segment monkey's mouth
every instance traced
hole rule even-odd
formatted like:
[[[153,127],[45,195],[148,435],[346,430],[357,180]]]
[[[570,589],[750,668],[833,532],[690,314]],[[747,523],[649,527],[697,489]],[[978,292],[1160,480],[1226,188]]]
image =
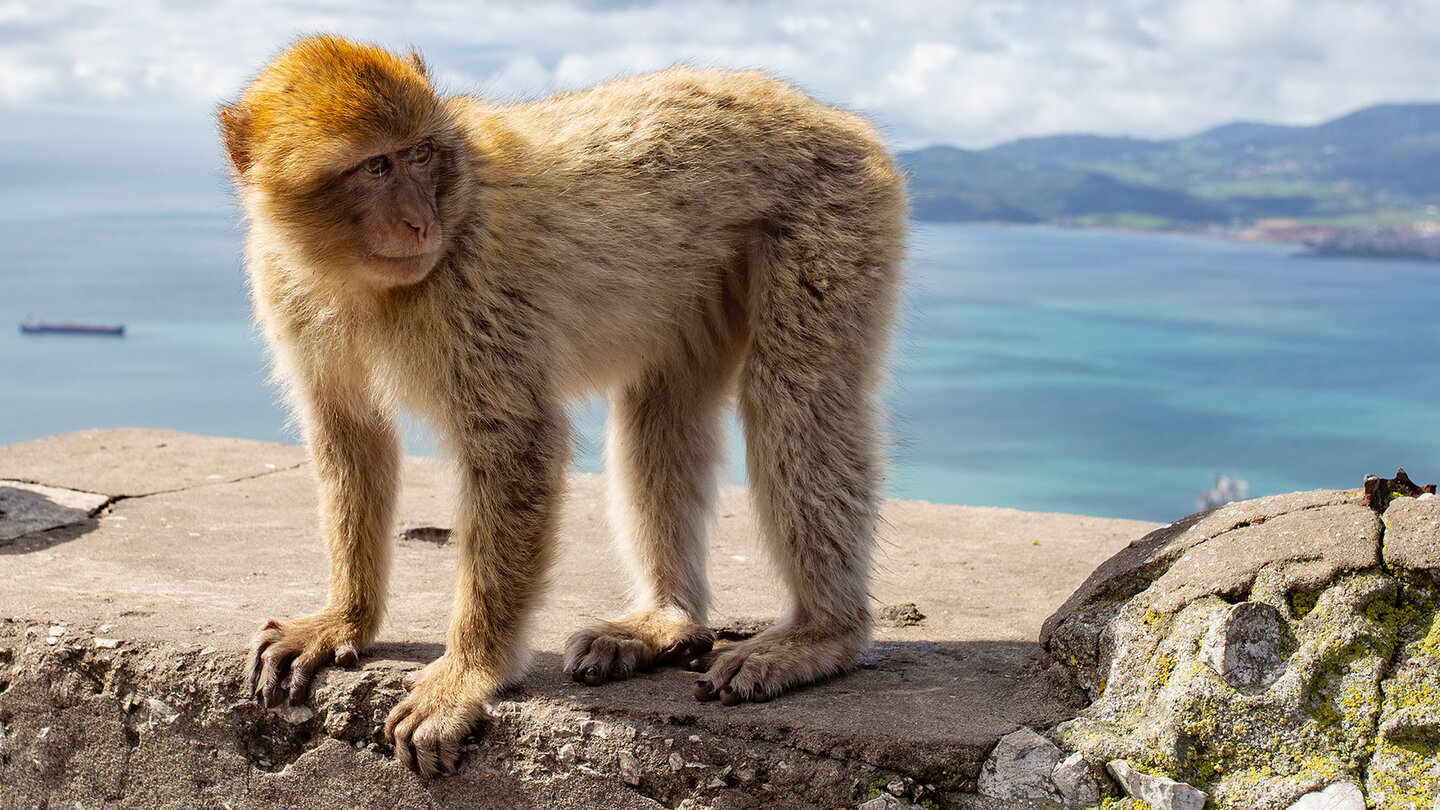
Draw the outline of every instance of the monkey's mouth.
[[[418,253],[403,255],[387,255],[373,252],[366,263],[374,274],[380,276],[383,280],[392,284],[408,284],[417,282],[425,277],[433,268],[439,259],[441,251],[437,248]]]

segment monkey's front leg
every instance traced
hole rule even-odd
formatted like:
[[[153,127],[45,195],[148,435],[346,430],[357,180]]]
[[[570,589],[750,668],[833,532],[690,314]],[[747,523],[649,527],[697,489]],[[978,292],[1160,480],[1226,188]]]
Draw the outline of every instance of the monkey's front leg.
[[[269,708],[287,699],[293,704],[303,704],[315,672],[329,663],[350,666],[373,640],[383,614],[391,551],[390,534],[398,480],[400,446],[392,421],[358,392],[337,383],[307,386],[306,436],[319,487],[322,526],[329,556],[328,603],[317,615],[283,621],[269,620],[253,640],[248,669],[251,694]]]
[[[459,561],[454,611],[445,653],[412,678],[410,694],[392,710],[385,724],[386,737],[394,744],[397,758],[426,777],[456,769],[461,741],[488,714],[487,703],[522,674],[527,653],[523,633],[542,589],[543,578],[551,557],[567,440],[558,420],[538,418],[500,427],[490,419],[484,431],[463,438],[465,471],[459,528]]]

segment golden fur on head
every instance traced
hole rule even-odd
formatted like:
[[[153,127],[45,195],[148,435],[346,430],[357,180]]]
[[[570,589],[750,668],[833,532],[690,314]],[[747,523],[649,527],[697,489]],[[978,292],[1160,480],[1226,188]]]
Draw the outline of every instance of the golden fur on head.
[[[380,144],[414,141],[419,134],[439,129],[445,116],[443,105],[431,86],[421,59],[414,53],[402,58],[374,45],[352,42],[335,36],[324,35],[302,38],[285,51],[249,84],[238,103],[223,107],[220,114],[228,155],[242,182],[273,182],[288,177],[312,177],[318,170],[333,169],[335,160],[346,162]],[[265,180],[246,181],[244,175],[257,165],[268,169]],[[370,104],[369,99],[385,99],[385,105]]]

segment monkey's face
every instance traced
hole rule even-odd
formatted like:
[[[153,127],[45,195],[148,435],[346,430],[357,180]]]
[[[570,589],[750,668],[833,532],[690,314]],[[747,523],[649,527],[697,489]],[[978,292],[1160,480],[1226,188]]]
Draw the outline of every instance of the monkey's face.
[[[239,102],[220,107],[219,121],[224,144],[250,219],[265,233],[267,250],[280,256],[288,270],[352,290],[357,281],[384,288],[417,283],[433,269],[443,251],[442,214],[453,218],[461,201],[465,161],[460,140],[445,105],[432,88],[419,55],[401,57],[377,47],[326,36],[301,39],[274,60],[245,89]]]
[[[423,279],[435,265],[441,253],[443,233],[438,204],[440,169],[444,158],[434,139],[427,139],[370,154],[357,161],[338,178],[330,203],[347,212],[346,225],[358,270],[384,286],[411,284]]]

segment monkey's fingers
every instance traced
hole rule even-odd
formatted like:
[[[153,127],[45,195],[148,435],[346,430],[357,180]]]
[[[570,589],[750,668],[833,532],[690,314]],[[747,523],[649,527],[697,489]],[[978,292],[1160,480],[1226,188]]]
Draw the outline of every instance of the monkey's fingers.
[[[393,743],[396,759],[403,765],[412,770],[417,770],[414,751],[411,744],[414,728],[419,724],[419,718],[413,715],[413,707],[408,707],[403,703],[394,710],[386,721],[385,732],[386,739]]]
[[[323,648],[315,648],[299,655],[290,663],[289,678],[288,700],[291,705],[298,706],[304,703],[316,672],[331,658],[329,651]]]
[[[707,629],[707,633],[693,637],[680,639],[673,642],[661,651],[656,659],[656,664],[666,664],[684,661],[689,662],[707,654],[712,651],[715,638],[713,632]]]
[[[280,639],[281,635],[277,632],[271,632],[280,630],[280,623],[270,618],[265,624],[260,632],[252,640],[251,650],[246,667],[246,687],[252,699],[256,697],[258,690],[263,664],[262,655],[269,646]]]
[[[342,645],[335,650],[333,661],[337,666],[346,667],[354,666],[358,661],[359,653],[355,646],[347,643]]]
[[[460,757],[460,742],[463,738],[464,730],[452,728],[453,724],[437,716],[432,715],[415,730],[412,737],[412,746],[417,769],[424,777],[432,777],[444,773],[454,773]]]
[[[600,636],[591,643],[589,651],[577,664],[571,676],[577,681],[582,681],[590,686],[597,686],[609,681],[626,680],[637,671],[650,669],[654,662],[654,655],[651,649],[645,642],[632,638],[609,636]]]
[[[258,702],[266,708],[272,708],[281,704],[285,698],[286,692],[282,684],[290,670],[290,662],[303,652],[300,647],[280,642],[268,646],[260,656],[263,663],[256,689]]]
[[[737,656],[713,656],[706,679],[699,681],[708,687],[708,694],[702,697],[702,691],[697,683],[696,696],[698,700],[718,700],[723,706],[736,706],[746,701],[767,702],[781,690],[774,687],[767,689],[765,683],[769,668],[765,659]]]
[[[396,757],[402,764],[427,778],[456,771],[460,758],[460,745],[472,725],[468,713],[445,701],[437,705],[427,705],[425,700],[411,696],[395,707],[385,724],[385,738],[393,743]]]

